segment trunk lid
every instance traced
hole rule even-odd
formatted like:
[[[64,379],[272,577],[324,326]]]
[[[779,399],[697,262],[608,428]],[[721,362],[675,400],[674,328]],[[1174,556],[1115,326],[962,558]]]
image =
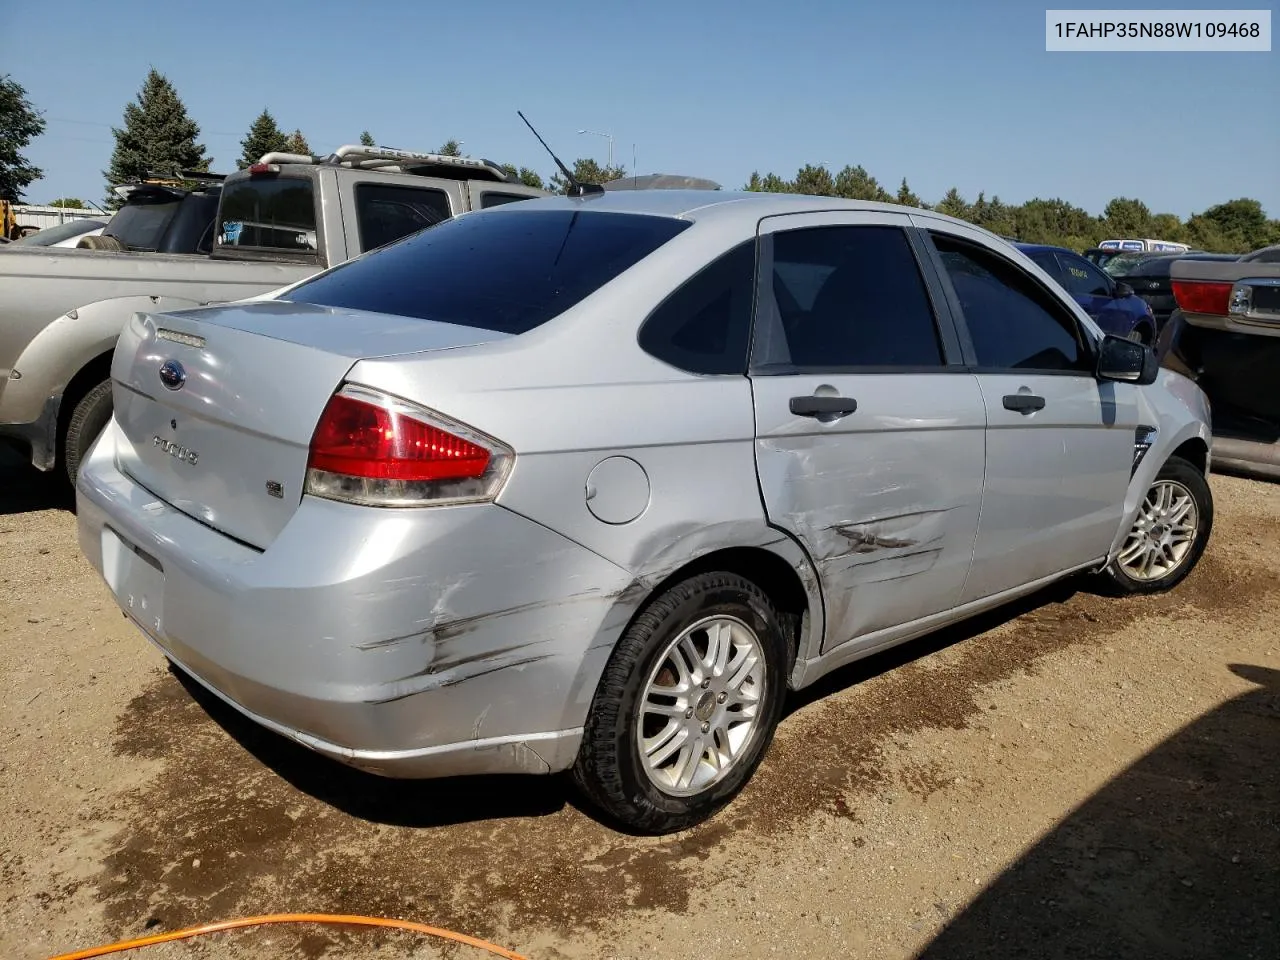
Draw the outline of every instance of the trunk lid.
[[[127,440],[118,452],[119,467],[163,501],[211,527],[259,549],[265,549],[281,531],[301,501],[310,441],[325,404],[358,360],[469,346],[503,338],[506,334],[471,327],[300,303],[268,301],[162,314],[135,314],[120,338],[112,364],[114,416]]]

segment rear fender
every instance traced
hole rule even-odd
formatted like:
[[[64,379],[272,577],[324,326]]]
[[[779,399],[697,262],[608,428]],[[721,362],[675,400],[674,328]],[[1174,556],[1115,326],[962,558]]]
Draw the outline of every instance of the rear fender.
[[[664,584],[716,551],[737,548],[755,548],[774,554],[795,570],[804,589],[808,607],[798,640],[793,676],[799,676],[806,661],[819,655],[825,626],[824,603],[816,571],[805,550],[788,534],[768,526],[761,521],[734,521],[684,529],[670,529],[650,538],[651,550],[636,552],[644,557],[630,584],[616,594],[609,610],[584,656],[566,704],[567,712],[563,722],[566,727],[580,726],[593,698],[610,655],[624,631]]]
[[[97,301],[69,311],[49,324],[28,344],[13,367],[22,378],[9,381],[5,388],[0,422],[27,423],[35,420],[45,413],[51,399],[58,407],[68,385],[77,374],[98,357],[113,351],[119,335],[132,315],[141,311],[179,310],[202,306],[199,302],[184,298],[156,296],[135,296]]]

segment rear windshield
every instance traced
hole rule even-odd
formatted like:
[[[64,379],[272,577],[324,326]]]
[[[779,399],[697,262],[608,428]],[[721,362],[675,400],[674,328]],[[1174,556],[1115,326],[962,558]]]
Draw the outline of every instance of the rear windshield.
[[[438,321],[512,334],[524,333],[562,313],[637,263],[689,226],[689,222],[666,217],[569,210],[524,211],[466,215],[434,226],[337,268],[293,289],[281,299]]]
[[[214,241],[216,251],[239,250],[265,252],[273,254],[315,258],[318,249],[317,226],[313,186],[310,179],[286,177],[255,177],[224,185]]]
[[[106,221],[86,219],[79,219],[44,228],[23,238],[13,241],[13,245],[42,246],[48,246],[86,233],[94,229],[104,226]]]
[[[180,203],[179,199],[167,197],[163,199],[137,199],[129,201],[113,215],[103,233],[117,239],[130,250],[145,251],[155,251]]]

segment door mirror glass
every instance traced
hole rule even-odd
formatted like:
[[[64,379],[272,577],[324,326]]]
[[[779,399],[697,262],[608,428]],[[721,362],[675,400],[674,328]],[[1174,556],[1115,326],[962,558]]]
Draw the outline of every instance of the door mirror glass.
[[[1153,350],[1141,343],[1107,334],[1100,343],[1096,375],[1099,380],[1129,382],[1143,385],[1153,383],[1158,371],[1158,364]]]
[[[1134,295],[1134,290],[1132,286],[1124,282],[1117,282],[1114,289],[1114,294],[1115,298],[1122,298]]]

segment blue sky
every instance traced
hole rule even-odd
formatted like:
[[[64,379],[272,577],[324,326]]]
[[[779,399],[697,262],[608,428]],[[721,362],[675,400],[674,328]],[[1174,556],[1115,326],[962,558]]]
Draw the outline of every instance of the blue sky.
[[[1280,54],[1045,53],[1043,4],[1008,2],[917,2],[654,0],[624,7],[564,0],[557,3],[288,0],[214,3],[58,0],[0,2],[5,65],[49,119],[47,131],[28,151],[46,177],[26,191],[29,203],[70,195],[101,200],[115,125],[152,64],[175,83],[220,171],[234,168],[241,136],[265,105],[286,128],[300,127],[318,152],[352,141],[367,127],[381,144],[431,150],[450,137],[464,140],[464,152],[551,172],[551,163],[514,114],[522,108],[563,158],[591,155],[605,161],[606,140],[576,133],[581,127],[614,134],[616,159],[630,167],[633,143],[639,171],[704,175],[738,188],[754,170],[791,176],[803,163],[862,164],[892,190],[904,175],[925,200],[935,201],[953,184],[970,200],[981,190],[1015,203],[1035,196],[1064,198],[1097,214],[1112,196],[1134,196],[1181,217],[1240,195],[1260,199],[1271,217],[1280,217]],[[1263,7],[1259,3],[1195,1],[1195,8]]]

